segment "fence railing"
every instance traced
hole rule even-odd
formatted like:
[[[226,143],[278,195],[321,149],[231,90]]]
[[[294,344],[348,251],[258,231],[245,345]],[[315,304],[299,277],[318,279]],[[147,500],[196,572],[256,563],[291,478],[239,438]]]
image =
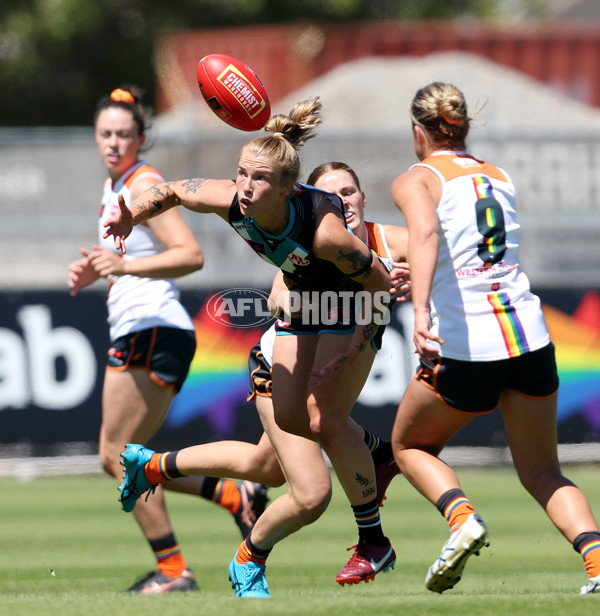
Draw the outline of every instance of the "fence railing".
[[[105,171],[99,162],[91,129],[0,129],[0,259],[7,265],[2,279],[7,288],[57,288],[65,285],[67,263],[79,256],[79,249],[96,241],[99,200]],[[471,152],[481,158],[488,158],[510,174],[518,188],[521,229],[521,261],[534,285],[594,287],[600,278],[600,142],[593,135],[556,133],[551,130],[544,134],[487,134],[486,141],[471,139]],[[363,133],[342,135],[324,132],[304,147],[302,180],[315,165],[330,160],[342,160],[353,166],[360,176],[368,201],[368,219],[403,225],[402,217],[391,201],[389,188],[393,178],[415,161],[411,141],[396,135]],[[201,134],[192,129],[185,137],[156,136],[146,158],[169,179],[192,177],[234,177],[238,151],[249,136],[242,133],[229,136]],[[199,238],[207,255],[205,270],[181,280],[183,286],[219,286],[251,281],[257,285],[267,285],[273,276],[272,268],[251,256],[249,250],[218,217],[185,215]]]

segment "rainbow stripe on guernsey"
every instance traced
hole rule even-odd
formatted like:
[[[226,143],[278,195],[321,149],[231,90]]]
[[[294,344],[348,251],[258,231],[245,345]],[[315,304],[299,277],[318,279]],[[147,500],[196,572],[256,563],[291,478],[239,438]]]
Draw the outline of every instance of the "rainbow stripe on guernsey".
[[[517,357],[528,351],[528,343],[521,323],[513,306],[511,305],[509,296],[505,293],[496,293],[487,295],[487,300],[492,307],[501,331],[509,357]]]
[[[472,179],[473,183],[478,199],[489,198],[494,198],[492,184],[486,176],[474,176]]]
[[[487,206],[485,199],[494,199],[493,187],[487,176],[476,176],[472,178],[476,194],[479,202]],[[485,207],[485,221],[490,231],[498,227],[493,207]],[[495,235],[486,235],[482,239],[490,254],[494,254],[498,251],[495,242]],[[492,263],[485,262],[485,266],[490,266]]]

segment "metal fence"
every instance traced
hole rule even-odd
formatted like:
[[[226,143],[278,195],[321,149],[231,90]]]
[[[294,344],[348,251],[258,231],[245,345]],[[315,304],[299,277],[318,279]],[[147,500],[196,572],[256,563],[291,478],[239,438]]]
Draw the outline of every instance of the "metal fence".
[[[98,159],[91,129],[0,129],[0,250],[4,288],[65,288],[67,264],[79,256],[79,249],[95,243],[100,195],[105,172]],[[562,287],[596,287],[600,279],[600,141],[591,136],[549,132],[542,134],[503,134],[469,142],[472,153],[481,158],[488,158],[510,174],[518,188],[521,229],[521,263],[535,285]],[[394,177],[415,161],[411,141],[393,135],[365,133],[322,134],[303,149],[303,179],[314,166],[328,160],[343,160],[357,169],[367,196],[368,219],[400,225],[404,220],[391,201],[389,188]],[[243,284],[268,287],[274,270],[251,253],[219,217],[184,214],[202,243],[207,258],[204,270],[182,279],[182,287],[219,287]],[[248,134],[200,135],[193,129],[187,135],[157,138],[146,156],[169,180],[190,177],[234,177],[239,149],[248,138]]]

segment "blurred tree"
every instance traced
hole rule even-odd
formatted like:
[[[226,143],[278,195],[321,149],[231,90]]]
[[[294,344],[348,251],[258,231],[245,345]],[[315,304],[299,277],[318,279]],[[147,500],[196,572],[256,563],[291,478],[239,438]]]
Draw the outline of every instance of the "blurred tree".
[[[463,17],[488,18],[500,16],[510,4],[524,6],[528,15],[540,14],[544,0],[376,0],[204,0],[178,0],[172,3],[161,0],[13,0],[0,4],[0,126],[69,125],[90,125],[99,98],[118,85],[133,83],[146,90],[145,102],[153,105],[154,77],[152,58],[154,41],[162,34],[180,29],[207,28],[266,23],[286,23],[298,20],[332,21],[336,22],[369,19],[446,19]]]

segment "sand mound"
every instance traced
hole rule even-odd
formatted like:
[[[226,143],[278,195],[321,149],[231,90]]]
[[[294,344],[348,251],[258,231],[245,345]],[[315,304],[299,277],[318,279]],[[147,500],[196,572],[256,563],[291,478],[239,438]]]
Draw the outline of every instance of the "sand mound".
[[[501,133],[517,131],[538,134],[540,130],[579,131],[600,128],[600,111],[578,102],[554,88],[540,83],[517,71],[505,68],[479,55],[461,52],[434,53],[422,58],[405,56],[392,58],[371,57],[343,64],[273,104],[273,113],[287,113],[297,101],[318,95],[323,103],[324,123],[320,132],[386,132],[391,130],[408,129],[408,107],[411,99],[418,88],[432,81],[452,82],[463,90],[479,131]],[[200,99],[193,104],[175,109],[157,118],[155,124],[160,133],[178,132],[183,129],[223,133],[231,133],[231,129],[217,118]]]

